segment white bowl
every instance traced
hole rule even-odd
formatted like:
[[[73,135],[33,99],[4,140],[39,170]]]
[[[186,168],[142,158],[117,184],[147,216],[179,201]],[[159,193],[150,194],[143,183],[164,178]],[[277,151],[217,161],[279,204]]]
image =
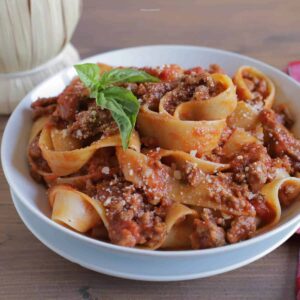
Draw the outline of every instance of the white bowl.
[[[76,247],[83,249],[90,247],[99,249],[99,253],[103,253],[120,259],[116,260],[120,265],[119,274],[115,271],[113,275],[143,280],[180,280],[207,276],[225,271],[236,267],[234,263],[224,269],[221,264],[236,257],[247,263],[249,259],[244,258],[242,253],[251,252],[262,242],[282,233],[290,230],[295,223],[300,223],[300,201],[295,203],[283,213],[281,220],[272,230],[262,235],[240,243],[212,249],[180,251],[154,251],[126,248],[95,240],[67,229],[55,223],[49,218],[50,211],[44,187],[35,183],[29,174],[26,156],[27,143],[32,122],[31,117],[30,104],[39,97],[57,95],[74,76],[75,72],[72,68],[68,68],[42,83],[24,98],[13,113],[8,122],[3,136],[1,153],[3,169],[8,182],[22,205],[43,225],[44,230],[41,236],[49,231],[58,232],[76,241]],[[268,65],[253,59],[233,53],[215,49],[189,46],[145,46],[114,51],[98,55],[85,60],[91,62],[101,62],[113,65],[140,66],[153,66],[165,64],[176,63],[186,67],[191,67],[200,65],[206,67],[212,63],[219,63],[231,76],[240,65],[250,65],[258,68],[269,76],[274,82],[276,86],[276,99],[290,104],[295,117],[300,114],[300,104],[298,97],[300,90],[300,85],[294,80],[282,72]],[[127,277],[121,257],[125,260],[130,260],[141,269],[153,265],[157,266],[150,277],[140,277],[128,274]],[[199,273],[190,271],[197,262],[214,261],[217,258],[218,265],[213,264],[213,270],[202,272],[201,264],[197,265],[199,269]],[[300,122],[297,120],[293,131],[300,136]],[[97,271],[109,273],[105,268],[97,267]],[[57,239],[56,248],[60,248],[61,240]],[[83,263],[82,258],[78,258],[77,263]],[[38,230],[33,223],[31,230]],[[269,251],[260,251],[261,255]],[[67,255],[62,254],[65,258],[70,259]],[[92,268],[92,262],[87,267]],[[165,270],[172,270],[171,274]],[[262,257],[257,254],[255,258]],[[274,248],[269,246],[270,251]]]
[[[30,231],[44,244],[53,251],[73,262],[77,263],[86,268],[102,273],[123,278],[148,281],[173,281],[207,277],[232,270],[250,263],[269,253],[288,239],[295,231],[299,227],[299,223],[294,223],[282,231],[256,243],[250,250],[246,247],[241,249],[236,249],[232,252],[222,255],[199,256],[192,259],[184,257],[178,257],[175,264],[164,257],[157,259],[146,259],[142,256],[135,256],[125,253],[119,252],[113,252],[93,244],[85,243],[83,246],[80,240],[56,228],[48,226],[43,222],[23,204],[21,200],[11,191],[12,199],[21,219]]]

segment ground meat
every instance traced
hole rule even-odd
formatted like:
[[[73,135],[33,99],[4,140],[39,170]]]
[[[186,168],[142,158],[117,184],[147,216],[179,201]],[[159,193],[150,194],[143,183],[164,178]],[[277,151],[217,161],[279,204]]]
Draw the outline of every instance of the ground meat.
[[[161,70],[158,68],[147,67],[143,67],[141,68],[137,68],[140,70],[144,71],[149,74],[155,77],[158,77],[159,78]]]
[[[208,69],[207,72],[211,74],[218,73],[225,74],[225,71],[224,70],[220,65],[216,64],[210,64]]]
[[[77,139],[81,140],[85,140],[98,135],[109,136],[117,133],[118,129],[117,125],[113,119],[110,112],[95,105],[91,105],[88,109],[80,112],[75,115],[75,120],[68,129],[71,135]]]
[[[251,203],[254,207],[256,212],[256,216],[259,220],[261,222],[257,225],[262,226],[268,224],[273,220],[275,216],[275,212],[273,208],[270,206],[268,204],[265,198],[262,194],[258,193],[251,199]]]
[[[135,183],[144,193],[148,200],[148,202],[156,206],[162,199],[167,197],[169,192],[168,187],[168,179],[170,178],[169,169],[167,166],[161,163],[160,158],[159,149],[152,149],[143,153],[148,157],[145,161],[145,168],[136,168],[134,172],[135,174]],[[124,167],[124,162],[127,166],[127,162],[128,161],[123,161],[121,167]],[[137,159],[134,163],[141,164]]]
[[[253,192],[258,192],[263,186],[267,181],[269,176],[268,171],[268,167],[265,163],[261,161],[257,161],[249,165],[247,173],[247,181],[250,187]]]
[[[58,104],[56,110],[53,115],[54,119],[58,121],[59,119],[70,122],[74,121],[76,113],[80,110],[82,104],[84,107],[87,102],[89,96],[89,92],[88,90],[79,79],[80,78],[76,78],[72,80],[72,81],[58,97],[57,104]]]
[[[223,131],[222,133],[217,147],[210,153],[204,155],[200,158],[214,162],[220,163],[223,162],[224,155],[223,148],[224,145],[227,141],[233,132],[233,129],[227,126],[226,126]]]
[[[267,83],[265,79],[256,77],[250,73],[246,72],[244,72],[243,77],[244,81],[246,84],[248,88],[252,93],[254,98],[264,99],[267,95]]]
[[[290,158],[286,155],[272,159],[272,167],[270,171],[269,169],[269,173],[275,178],[278,171],[284,171],[289,174],[293,176],[296,172],[295,165]]]
[[[149,67],[137,68],[140,70],[144,71],[153,76],[158,78],[162,81],[166,82],[170,82],[178,79],[183,76],[183,75],[185,72],[183,68],[182,69],[179,65],[173,64],[169,64],[171,65],[164,65],[161,67],[153,68]]]
[[[185,171],[186,178],[188,182],[191,186],[196,186],[201,182],[203,175],[203,173],[198,167],[191,163],[186,163],[184,167],[184,173]]]
[[[287,155],[295,161],[300,161],[300,141],[295,138],[291,132],[281,124],[277,121],[275,112],[270,109],[264,109],[260,114],[260,120],[262,124],[264,131],[264,140],[270,154],[274,157],[281,157]]]
[[[41,116],[45,116],[50,115],[55,111],[57,103],[57,98],[59,97],[49,97],[47,98],[40,98],[31,104],[31,108],[33,109],[33,120],[35,120],[41,117]]]
[[[287,104],[286,103],[282,103],[274,106],[273,110],[276,112],[276,118],[277,122],[281,124],[286,127],[286,128],[291,129],[294,124],[294,121],[292,117],[291,113]]]
[[[163,81],[173,81],[178,79],[182,77],[184,73],[184,69],[182,68],[178,65],[174,64],[169,64],[171,65],[164,65],[160,73],[159,78]]]
[[[242,147],[241,151],[235,155],[230,163],[231,169],[234,174],[234,180],[239,183],[248,183],[252,192],[256,192],[260,190],[262,186],[266,183],[270,176],[269,171],[272,164],[272,160],[268,154],[266,149],[263,145],[256,143],[252,143],[246,145]]]
[[[173,114],[177,106],[181,103],[187,101],[192,100],[192,99],[197,101],[201,100],[205,100],[215,96],[221,92],[225,88],[220,84],[215,82],[209,73],[201,73],[196,75],[188,75],[183,77],[177,87],[177,88],[172,91],[164,108],[171,114]]]
[[[233,180],[233,173],[219,173],[212,175],[206,174],[200,171],[197,174],[194,180],[196,179],[198,185],[200,183],[206,187],[208,192],[208,196],[210,200],[219,205],[226,207],[228,213],[234,212],[237,213],[244,213],[248,215],[255,215],[255,211],[249,201],[251,197],[251,194],[248,188],[248,184],[236,184]]]
[[[252,237],[256,230],[256,222],[255,217],[243,216],[239,216],[234,219],[231,223],[231,228],[227,231],[226,236],[227,241],[232,244],[232,243],[236,243],[246,239],[248,239]]]
[[[184,74],[187,75],[198,75],[206,71],[201,67],[193,67],[195,68],[188,69],[184,71]]]
[[[141,190],[137,189],[130,183],[124,180],[123,178],[115,176],[115,178],[111,180],[105,180],[97,185],[95,198],[102,202],[106,210],[106,214],[109,225],[108,233],[111,241],[116,244],[131,247],[138,245],[143,245],[147,244],[149,247],[153,246],[163,239],[166,233],[166,227],[162,216],[166,214],[167,209],[172,202],[166,201],[162,202],[157,213],[157,207],[148,203],[147,198]]]
[[[102,180],[107,180],[112,178],[116,175],[119,175],[121,171],[120,170],[117,159],[116,160],[115,152],[113,148],[99,148],[93,155],[83,167],[75,173],[73,173],[69,176],[73,179],[72,181],[72,186],[77,189],[87,194],[92,197],[96,192],[95,184]]]
[[[200,219],[194,219],[194,230],[191,236],[191,243],[193,249],[202,249],[209,248],[218,247],[222,246],[226,244],[225,237],[225,232],[223,228],[217,225],[215,220],[210,210],[211,209],[203,209],[203,211],[200,215]]]
[[[147,104],[150,109],[154,111],[158,111],[159,102],[162,97],[168,92],[172,90],[176,87],[177,87],[179,82],[177,81],[170,81],[172,82],[144,83],[137,84],[135,83],[125,83],[120,86],[122,86],[132,91],[135,96],[140,100],[142,104]]]

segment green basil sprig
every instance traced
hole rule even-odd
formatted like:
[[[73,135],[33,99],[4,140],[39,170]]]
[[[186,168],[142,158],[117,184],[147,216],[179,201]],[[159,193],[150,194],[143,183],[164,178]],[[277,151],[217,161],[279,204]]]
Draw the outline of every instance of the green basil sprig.
[[[113,118],[117,124],[119,129],[122,141],[122,145],[124,149],[128,148],[128,145],[131,134],[135,126],[137,116],[139,111],[140,105],[135,95],[130,90],[114,85],[121,83],[131,83],[154,82],[158,82],[159,79],[143,71],[129,68],[117,68],[104,72],[100,75],[100,69],[97,64],[87,63],[74,66],[80,79],[87,88],[89,88],[91,97],[96,99],[96,104],[104,109],[108,109],[111,113]]]

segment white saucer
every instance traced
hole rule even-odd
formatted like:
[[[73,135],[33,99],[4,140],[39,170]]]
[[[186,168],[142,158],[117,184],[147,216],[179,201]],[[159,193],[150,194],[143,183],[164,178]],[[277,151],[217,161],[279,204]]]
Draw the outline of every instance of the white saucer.
[[[138,280],[153,281],[172,281],[193,279],[206,277],[226,272],[241,267],[254,261],[264,256],[279,246],[289,238],[296,230],[299,226],[298,223],[292,224],[284,230],[272,236],[253,245],[251,252],[248,248],[237,249],[236,254],[232,253],[228,255],[227,259],[222,256],[219,259],[214,255],[210,257],[195,257],[192,261],[184,257],[178,258],[175,266],[170,265],[168,261],[165,262],[163,258],[158,261],[156,257],[152,262],[137,256],[132,262],[132,257],[125,254],[111,252],[87,243],[83,246],[79,240],[53,227],[45,226],[16,196],[11,189],[11,193],[14,204],[23,222],[34,235],[44,244],[53,251],[63,257],[86,268],[102,273],[118,277]]]

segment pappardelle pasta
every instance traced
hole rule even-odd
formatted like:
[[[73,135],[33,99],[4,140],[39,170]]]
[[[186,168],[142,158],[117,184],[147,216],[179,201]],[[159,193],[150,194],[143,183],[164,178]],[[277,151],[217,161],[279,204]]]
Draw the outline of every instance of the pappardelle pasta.
[[[155,68],[114,68],[98,63],[99,75],[88,71],[96,80],[75,77],[62,93],[55,97],[39,99],[32,104],[34,122],[29,140],[28,157],[31,175],[37,182],[45,184],[48,189],[47,193],[52,212],[52,220],[70,229],[91,237],[123,246],[150,249],[200,249],[217,247],[242,241],[268,230],[281,220],[281,210],[296,201],[300,190],[298,175],[300,168],[300,143],[289,130],[294,124],[286,104],[274,105],[275,85],[266,75],[252,67],[242,65],[231,79],[218,65],[211,65],[207,70],[200,67],[184,69],[177,65],[166,65]]]

